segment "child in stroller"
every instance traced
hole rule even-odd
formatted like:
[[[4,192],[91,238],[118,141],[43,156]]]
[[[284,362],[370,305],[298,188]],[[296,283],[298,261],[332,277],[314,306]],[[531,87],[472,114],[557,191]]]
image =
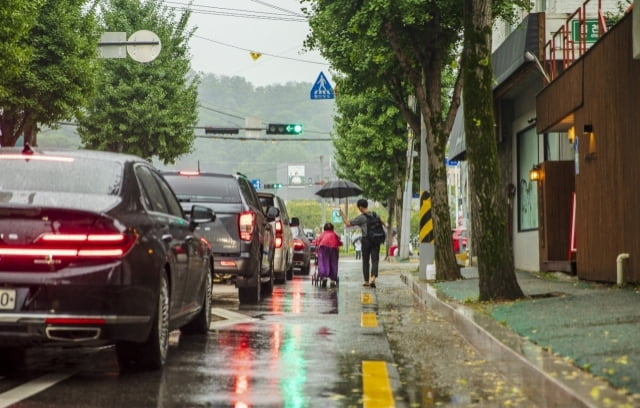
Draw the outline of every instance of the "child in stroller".
[[[335,287],[338,282],[338,267],[339,247],[343,245],[339,236],[335,233],[333,224],[327,222],[323,227],[323,231],[317,239],[317,259],[316,263],[317,269],[317,275],[314,280],[315,282],[325,288],[328,282],[331,287]]]

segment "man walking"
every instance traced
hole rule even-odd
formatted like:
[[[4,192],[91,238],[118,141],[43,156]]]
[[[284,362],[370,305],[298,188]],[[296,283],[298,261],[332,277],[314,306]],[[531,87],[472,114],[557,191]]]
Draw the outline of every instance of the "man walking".
[[[369,211],[368,206],[368,201],[365,199],[359,199],[357,202],[357,207],[360,212],[358,216],[350,220],[347,219],[341,207],[340,212],[343,220],[346,227],[359,226],[362,231],[362,258],[364,286],[375,288],[376,286],[375,282],[378,275],[379,257],[380,247],[381,243],[371,239],[368,235],[367,225],[371,217],[378,217]]]

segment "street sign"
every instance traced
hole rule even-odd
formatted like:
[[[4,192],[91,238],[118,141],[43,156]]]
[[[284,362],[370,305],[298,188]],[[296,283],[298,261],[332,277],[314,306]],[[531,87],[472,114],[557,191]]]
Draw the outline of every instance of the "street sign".
[[[589,43],[593,43],[597,41],[599,36],[598,19],[586,19],[585,22],[585,41]],[[580,38],[580,27],[579,20],[571,20],[571,36],[573,41],[577,42]]]
[[[314,84],[311,89],[310,94],[310,99],[314,100],[323,99],[334,99],[334,93],[333,89],[331,85],[323,73],[321,71]]]
[[[339,209],[333,209],[332,212],[332,223],[337,224],[342,223],[342,218]]]
[[[256,190],[260,190],[261,188],[261,183],[260,179],[251,179],[251,182],[254,187]]]
[[[126,58],[127,53],[134,61],[145,63],[153,61],[159,54],[161,50],[161,42],[159,37],[153,32],[146,30],[139,30],[131,35],[127,41],[125,32],[106,32],[102,34],[98,45],[101,58]]]

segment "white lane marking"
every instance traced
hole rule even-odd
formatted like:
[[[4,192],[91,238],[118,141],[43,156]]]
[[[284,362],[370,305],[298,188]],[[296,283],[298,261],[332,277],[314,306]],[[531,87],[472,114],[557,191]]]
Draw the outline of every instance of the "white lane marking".
[[[236,324],[252,322],[258,320],[251,317],[243,314],[230,311],[225,309],[219,308],[212,308],[211,312],[216,315],[222,317],[227,320],[212,321],[210,325],[210,330],[231,326]]]
[[[45,390],[50,387],[76,374],[77,370],[72,372],[50,373],[21,385],[10,390],[0,394],[0,408],[5,408],[17,403]]]

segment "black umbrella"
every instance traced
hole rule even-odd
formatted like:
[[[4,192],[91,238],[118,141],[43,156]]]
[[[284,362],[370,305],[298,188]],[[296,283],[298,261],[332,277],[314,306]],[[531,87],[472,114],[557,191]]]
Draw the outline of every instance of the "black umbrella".
[[[360,195],[363,191],[361,187],[354,183],[350,181],[346,180],[334,180],[328,182],[321,187],[315,194],[325,198],[343,198],[355,196]]]

